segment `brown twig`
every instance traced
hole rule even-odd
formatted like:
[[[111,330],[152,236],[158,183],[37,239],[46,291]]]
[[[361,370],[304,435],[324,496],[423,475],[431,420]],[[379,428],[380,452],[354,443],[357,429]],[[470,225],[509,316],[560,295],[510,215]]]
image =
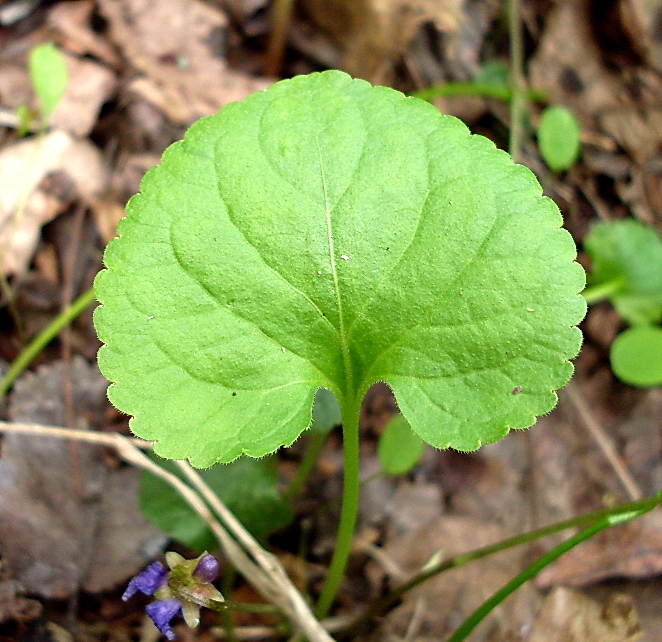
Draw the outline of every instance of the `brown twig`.
[[[584,425],[613,469],[620,482],[631,500],[642,500],[643,494],[637,483],[614,446],[613,442],[603,429],[591,411],[582,392],[575,382],[571,382],[565,389],[563,393],[573,405]]]
[[[319,623],[311,614],[307,603],[288,577],[282,565],[276,556],[262,548],[204,481],[199,474],[185,461],[176,462],[192,484],[209,505],[217,514],[243,547],[248,551],[261,569],[275,582],[277,591],[270,596],[272,601],[285,610],[284,596],[296,615],[293,619],[300,623],[313,624],[307,621],[312,617],[315,625],[311,631],[301,630],[311,639],[321,639],[319,636],[315,638],[310,637],[311,632],[319,627]],[[333,639],[324,631],[325,638],[329,640]]]
[[[196,472],[185,462],[180,463],[180,467],[197,488],[197,492],[178,477],[162,468],[140,450],[151,448],[151,443],[126,437],[118,433],[104,433],[30,424],[0,423],[0,432],[10,432],[71,439],[113,447],[125,461],[150,472],[175,488],[196,513],[202,518],[216,536],[229,560],[260,593],[284,612],[296,628],[311,642],[333,642],[333,639],[313,615],[304,599],[286,574],[279,560],[260,546],[235,518]],[[226,527],[217,519],[203,498],[213,499],[213,507],[225,522]],[[247,553],[240,543],[247,549]]]
[[[271,23],[271,32],[268,45],[268,49],[265,57],[264,72],[266,76],[280,76],[287,42],[287,36],[290,26],[294,3],[294,0],[275,0],[272,6]]]
[[[70,307],[74,294],[74,275],[85,211],[83,205],[78,205],[73,218],[71,238],[68,249],[68,253],[63,262],[62,271],[61,312]],[[66,425],[70,428],[76,428],[76,416],[71,369],[72,350],[71,343],[71,329],[68,325],[60,332],[62,367],[63,365],[62,389],[65,408]],[[77,440],[71,440],[69,449],[74,487],[79,497],[83,497],[83,483],[78,444]]]

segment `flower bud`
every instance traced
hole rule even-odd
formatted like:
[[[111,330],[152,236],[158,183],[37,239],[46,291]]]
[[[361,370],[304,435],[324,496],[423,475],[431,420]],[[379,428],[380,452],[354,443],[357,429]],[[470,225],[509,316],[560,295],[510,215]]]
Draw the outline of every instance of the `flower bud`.
[[[208,583],[215,581],[219,573],[220,565],[217,559],[210,554],[204,554],[200,559],[192,575],[197,579],[203,582]]]

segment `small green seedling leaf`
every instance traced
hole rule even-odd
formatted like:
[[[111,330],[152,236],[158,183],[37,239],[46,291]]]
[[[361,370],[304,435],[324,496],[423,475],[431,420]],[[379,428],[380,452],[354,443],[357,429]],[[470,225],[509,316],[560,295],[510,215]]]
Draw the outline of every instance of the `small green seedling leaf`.
[[[193,125],[182,142],[167,149],[161,165],[148,172],[105,254],[105,267],[94,283],[101,305],[95,312],[95,324],[102,343],[98,364],[111,382],[110,401],[130,415],[133,432],[156,443],[156,451],[167,458],[188,458],[199,468],[247,454],[257,458],[293,442],[310,424],[314,396],[320,386],[334,392],[344,415],[353,415],[370,385],[383,380],[392,387],[402,413],[423,440],[437,447],[470,450],[503,437],[511,429],[525,428],[556,405],[555,391],[569,380],[582,337],[575,325],[585,316],[586,301],[579,295],[586,279],[555,203],[544,197],[533,174],[481,136],[472,136],[462,123],[422,101],[332,70],[282,81]]]
[[[612,371],[624,382],[634,386],[647,387],[662,385],[662,327],[638,326],[629,329],[620,334],[613,342],[610,355]]]
[[[333,427],[338,426],[342,423],[341,409],[335,395],[329,390],[321,387],[316,394],[313,406],[313,416],[310,430],[315,432],[328,433]]]
[[[68,81],[68,69],[63,55],[53,43],[45,43],[35,47],[30,53],[29,60],[29,67],[32,84],[41,106],[43,122],[48,120],[60,101],[66,89]]]
[[[480,84],[487,84],[495,87],[510,88],[509,69],[507,65],[501,61],[497,60],[488,60],[481,65],[478,72],[474,78],[473,82]]]
[[[16,111],[19,122],[17,133],[20,138],[26,135],[32,130],[33,126],[34,116],[29,108],[24,104],[22,104],[17,107]]]
[[[408,473],[418,464],[424,449],[424,444],[418,435],[414,433],[408,421],[401,415],[396,415],[388,423],[379,441],[378,448],[378,455],[383,471],[390,475],[400,475]]]
[[[590,303],[607,297],[624,320],[633,325],[658,323],[662,315],[662,241],[655,230],[633,219],[625,219],[607,223],[598,223],[585,238],[584,246],[592,262],[592,272],[589,278],[589,287],[586,291],[586,298]]]
[[[553,171],[558,172],[566,170],[574,164],[579,156],[581,146],[580,141],[580,126],[571,111],[561,106],[550,106],[545,109],[541,116],[538,132],[538,141],[541,154],[546,163]]]
[[[226,465],[218,465],[200,472],[202,478],[250,532],[259,539],[291,522],[293,513],[291,508],[278,492],[276,463],[272,456],[258,460],[244,457]],[[197,551],[212,550],[218,547],[216,539],[205,523],[170,485],[146,471],[141,478],[140,501],[142,511],[147,518],[171,537]],[[174,463],[159,459],[159,465],[177,476],[182,477],[181,471]]]

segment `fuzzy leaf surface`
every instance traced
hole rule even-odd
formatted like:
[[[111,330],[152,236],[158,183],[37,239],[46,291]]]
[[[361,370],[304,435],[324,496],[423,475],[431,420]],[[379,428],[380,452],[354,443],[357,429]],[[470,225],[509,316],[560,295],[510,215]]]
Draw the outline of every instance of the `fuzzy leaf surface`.
[[[394,390],[402,413],[422,439],[435,446],[470,450],[503,437],[510,428],[526,428],[556,404],[555,390],[567,383],[582,338],[576,326],[585,313],[583,269],[575,262],[575,246],[554,203],[541,196],[541,188],[529,170],[514,163],[485,138],[471,135],[462,123],[422,101],[331,71],[282,81],[193,125],[184,140],[167,149],[161,165],[149,171],[105,255],[106,268],[94,282],[100,302],[94,321],[101,339],[100,368],[111,381],[110,400],[132,417],[132,430],[144,438],[157,441],[156,452],[168,458],[188,458],[198,467],[231,460],[244,453],[258,457],[290,443],[310,425],[312,401],[319,386],[333,391],[343,411],[355,407],[372,383],[385,380]]]

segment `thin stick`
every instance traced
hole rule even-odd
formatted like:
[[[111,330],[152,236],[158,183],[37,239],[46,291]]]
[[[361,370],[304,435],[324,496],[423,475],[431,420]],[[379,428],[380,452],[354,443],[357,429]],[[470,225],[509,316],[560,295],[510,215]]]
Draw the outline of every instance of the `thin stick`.
[[[248,641],[267,640],[272,640],[277,638],[277,633],[275,627],[261,626],[246,626],[244,627],[235,627],[234,632],[235,639],[239,641],[248,640]],[[219,627],[214,627],[209,631],[216,639],[225,640],[229,639],[226,631]]]
[[[522,144],[523,132],[523,119],[525,110],[524,65],[524,53],[523,36],[519,0],[508,0],[508,21],[510,45],[510,70],[512,89],[512,95],[510,113],[510,125],[509,152],[515,162],[519,162]]]
[[[141,439],[123,436],[117,433],[107,433],[92,431],[85,431],[60,427],[48,426],[37,424],[12,423],[0,422],[0,432],[7,433],[17,433],[58,438],[73,439],[84,442],[117,448],[117,438],[119,437],[133,446],[140,449],[151,450],[152,443]]]
[[[210,528],[217,538],[229,560],[262,595],[279,607],[310,642],[334,642],[332,638],[314,617],[304,599],[291,582],[277,559],[259,546],[255,540],[251,541],[250,551],[260,562],[259,566],[251,559],[213,514],[200,495],[177,476],[163,469],[141,452],[140,448],[151,448],[149,442],[125,437],[117,433],[99,433],[33,424],[17,424],[0,422],[0,432],[10,432],[61,438],[66,438],[114,447],[125,461],[150,472],[174,487]],[[242,539],[252,538],[230,512],[219,500],[214,498],[215,507],[242,535]],[[212,492],[195,471],[186,464],[179,464],[186,474],[188,466],[191,479],[199,478],[195,483],[208,494]]]
[[[200,494],[208,503],[246,550],[250,552],[257,564],[276,584],[277,589],[276,593],[271,595],[271,600],[286,611],[283,598],[296,615],[290,618],[297,622],[305,636],[310,640],[331,642],[332,638],[321,626],[317,619],[312,614],[308,605],[299,591],[293,584],[276,556],[263,549],[205,482],[199,474],[185,461],[176,461],[180,468]]]
[[[234,515],[225,505],[211,489],[202,478],[197,471],[194,470],[186,460],[177,460],[176,463],[199,493],[222,520],[230,531],[255,559],[260,561],[266,566],[271,566],[274,556],[263,549],[250,534]]]
[[[287,36],[291,21],[294,3],[294,0],[276,0],[272,5],[271,24],[271,30],[265,62],[264,71],[265,75],[270,76],[280,76],[285,51],[287,43]]]
[[[564,393],[576,409],[586,428],[611,466],[630,499],[635,500],[642,499],[643,493],[615,448],[613,442],[604,431],[592,413],[581,391],[573,381],[565,389]]]

